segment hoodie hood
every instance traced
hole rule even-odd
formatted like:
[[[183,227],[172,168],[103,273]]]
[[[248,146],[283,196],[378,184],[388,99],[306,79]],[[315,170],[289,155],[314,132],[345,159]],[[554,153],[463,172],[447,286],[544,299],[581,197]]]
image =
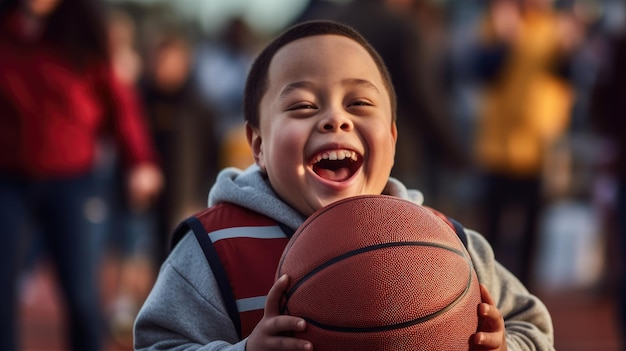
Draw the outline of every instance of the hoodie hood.
[[[295,230],[303,223],[306,218],[278,197],[271,187],[267,178],[257,165],[253,165],[245,170],[234,168],[226,168],[219,173],[215,183],[209,193],[208,206],[212,206],[222,202],[229,202],[265,215]],[[421,192],[412,189],[408,189],[399,181],[390,177],[382,194],[396,196],[413,202],[419,205],[423,204],[423,196]]]

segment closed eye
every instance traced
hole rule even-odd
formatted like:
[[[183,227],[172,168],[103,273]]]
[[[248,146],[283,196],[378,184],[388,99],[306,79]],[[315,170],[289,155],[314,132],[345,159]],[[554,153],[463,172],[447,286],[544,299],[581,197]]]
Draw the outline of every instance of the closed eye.
[[[286,110],[288,111],[312,109],[317,109],[317,107],[315,105],[302,103],[301,104],[297,104],[290,107]]]
[[[358,101],[353,102],[349,105],[352,106],[373,106],[373,104],[367,101],[362,100],[358,100]]]

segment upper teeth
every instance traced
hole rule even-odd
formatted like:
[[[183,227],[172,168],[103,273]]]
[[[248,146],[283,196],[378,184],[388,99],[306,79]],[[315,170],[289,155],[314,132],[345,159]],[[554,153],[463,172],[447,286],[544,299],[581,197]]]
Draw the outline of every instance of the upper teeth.
[[[329,151],[318,154],[313,161],[318,162],[323,159],[330,160],[343,160],[347,158],[354,160],[352,161],[357,161],[357,156],[356,152],[348,150],[332,150],[334,151]]]

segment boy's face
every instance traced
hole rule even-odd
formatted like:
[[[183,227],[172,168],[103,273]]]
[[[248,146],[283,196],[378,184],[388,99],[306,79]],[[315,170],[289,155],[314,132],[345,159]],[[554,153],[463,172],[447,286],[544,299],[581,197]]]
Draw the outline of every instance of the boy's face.
[[[393,166],[397,133],[395,122],[393,122],[390,98],[376,64],[366,50],[356,42],[346,37],[333,35],[322,35],[303,38],[287,44],[276,53],[269,68],[268,88],[260,103],[260,130],[248,127],[248,137],[257,163],[267,174],[272,187],[282,199],[307,216],[323,206],[347,197],[363,194],[380,194],[385,186]]]

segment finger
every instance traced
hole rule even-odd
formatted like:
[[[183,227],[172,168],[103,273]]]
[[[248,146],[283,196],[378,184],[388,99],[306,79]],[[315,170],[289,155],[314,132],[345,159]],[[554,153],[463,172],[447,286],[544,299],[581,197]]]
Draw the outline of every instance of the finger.
[[[490,294],[487,288],[484,284],[480,284],[480,286],[481,298],[483,302],[488,304],[490,305],[494,305],[495,307],[495,302],[491,295]]]
[[[312,344],[306,340],[295,338],[293,332],[303,331],[306,327],[306,323],[303,319],[296,317],[284,315],[272,317],[261,324],[260,333],[259,335],[266,335],[258,339],[262,344],[262,350],[312,350]]]
[[[474,337],[474,341],[475,345],[480,346],[480,348],[488,349],[492,349],[499,348],[502,344],[502,338],[500,333],[477,332]]]
[[[306,322],[302,319],[297,317],[284,315],[280,315],[267,318],[265,316],[255,328],[248,339],[246,350],[254,351],[265,350],[312,350],[312,345],[307,340],[298,339],[293,337],[293,332],[303,331],[306,327]]]
[[[265,332],[271,335],[285,334],[285,333],[302,331],[306,328],[306,324],[305,320],[299,317],[284,315],[279,315],[269,319],[265,326],[266,329]]]
[[[278,278],[268,293],[265,305],[265,309],[264,314],[266,317],[279,315],[280,313],[279,307],[281,298],[289,283],[289,277],[285,274]]]
[[[268,350],[299,350],[308,351],[313,350],[312,344],[308,341],[300,339],[285,337],[276,337],[268,340],[266,344]]]
[[[481,303],[478,307],[478,313],[480,320],[479,327],[479,331],[495,331],[504,329],[504,323],[503,319],[499,310],[493,306],[486,303]]]

